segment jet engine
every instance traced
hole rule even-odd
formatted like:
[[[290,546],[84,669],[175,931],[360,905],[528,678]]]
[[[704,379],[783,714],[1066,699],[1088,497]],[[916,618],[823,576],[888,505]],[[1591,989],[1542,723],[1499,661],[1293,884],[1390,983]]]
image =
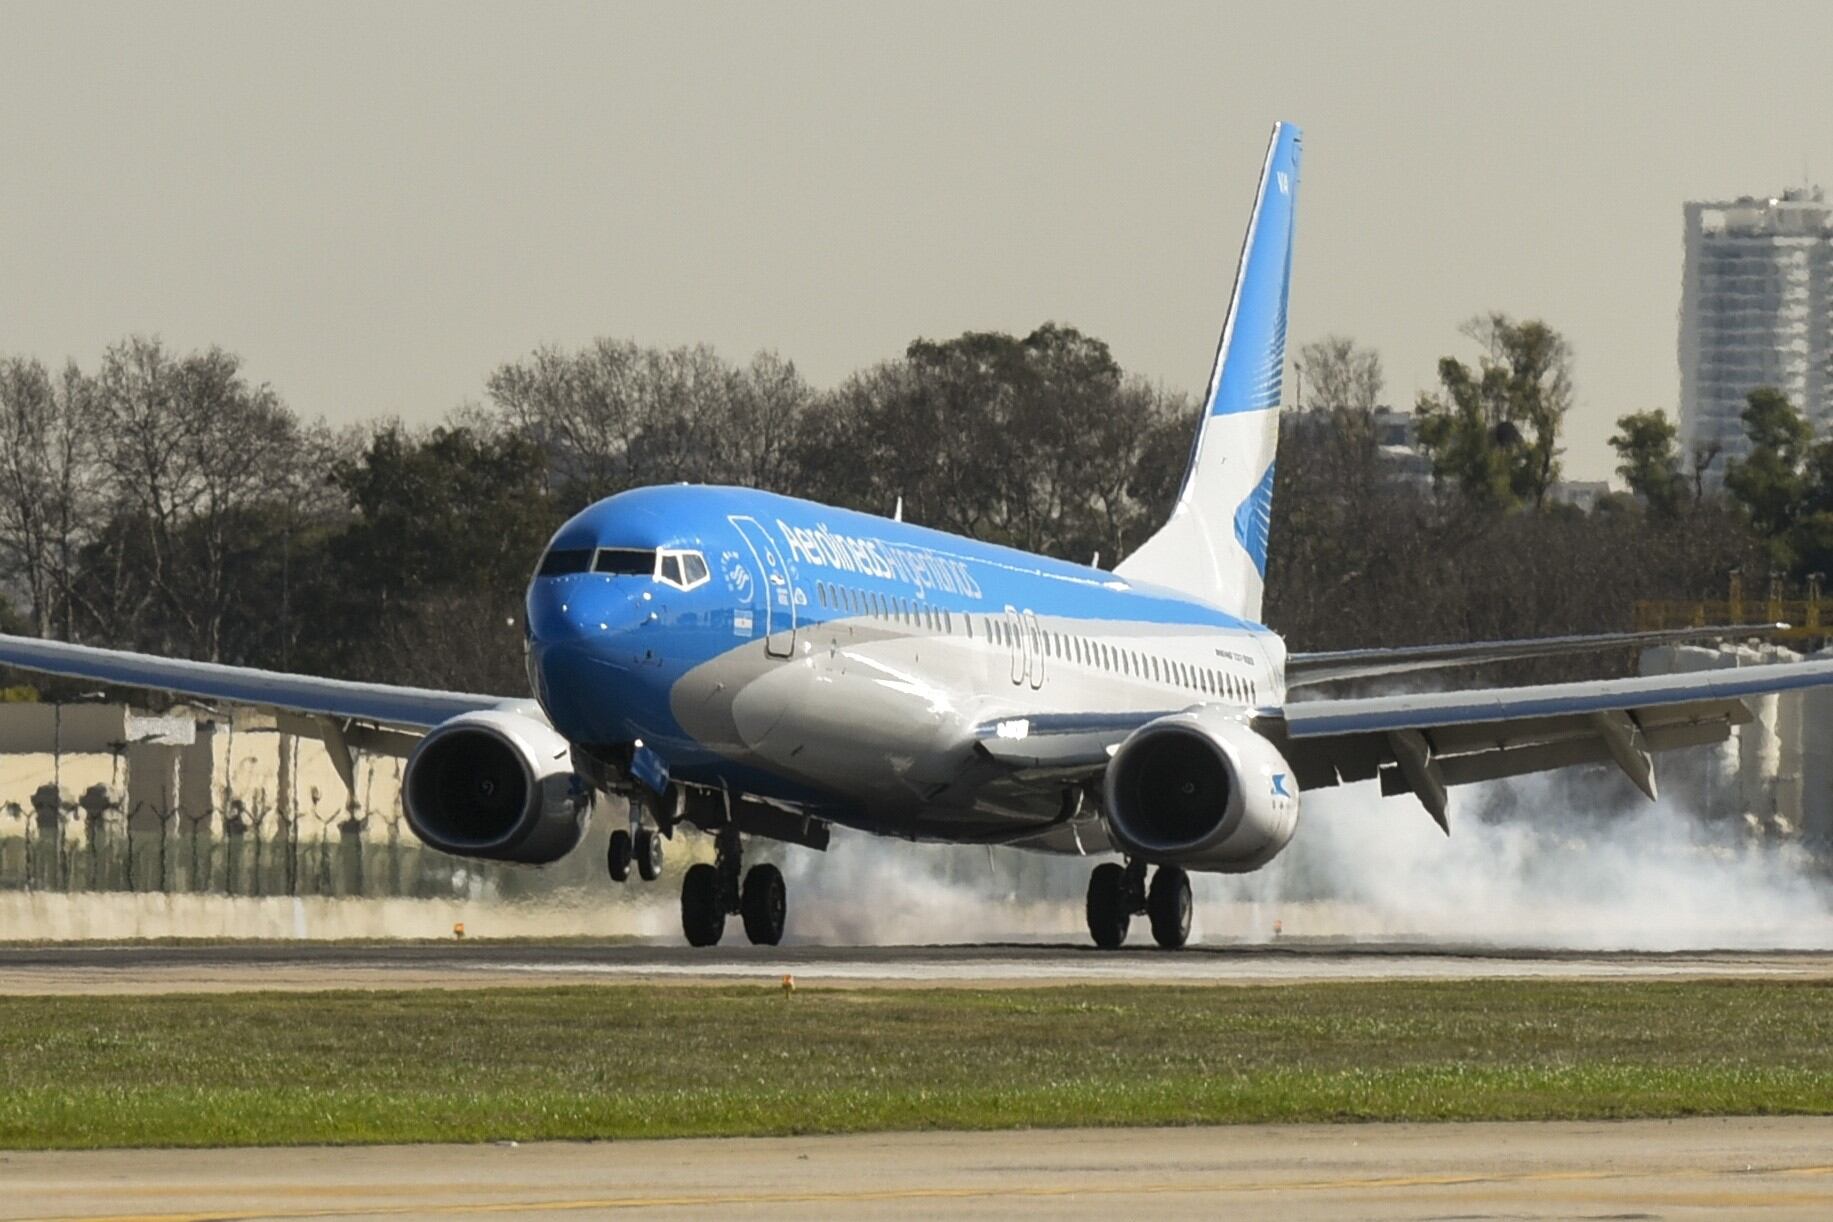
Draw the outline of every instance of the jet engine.
[[[1162,717],[1139,728],[1121,744],[1105,771],[1105,812],[1111,839],[1125,853],[1155,864],[1174,864],[1190,869],[1228,873],[1249,872],[1266,864],[1286,846],[1296,829],[1299,805],[1293,772],[1275,746],[1240,719],[1216,709],[1200,708]]]
[[[539,718],[508,710],[485,710],[458,715],[429,731],[409,756],[403,776],[403,799],[409,826],[424,843],[448,854],[545,865],[566,856],[582,839],[591,808],[591,788],[573,769],[570,743]]]

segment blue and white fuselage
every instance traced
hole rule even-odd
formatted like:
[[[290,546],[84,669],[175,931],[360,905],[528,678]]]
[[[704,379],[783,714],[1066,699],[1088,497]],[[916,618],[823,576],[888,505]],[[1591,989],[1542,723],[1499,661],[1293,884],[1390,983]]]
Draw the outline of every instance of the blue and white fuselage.
[[[837,822],[892,834],[947,837],[949,825],[981,827],[998,818],[1049,816],[1058,799],[962,783],[989,724],[1169,710],[1200,704],[1241,710],[1283,703],[1283,643],[1275,633],[1187,594],[902,522],[742,488],[675,486],[634,490],[592,505],[560,528],[528,592],[527,627],[531,683],[553,727],[575,744],[641,744],[664,762],[671,779],[802,804]]]

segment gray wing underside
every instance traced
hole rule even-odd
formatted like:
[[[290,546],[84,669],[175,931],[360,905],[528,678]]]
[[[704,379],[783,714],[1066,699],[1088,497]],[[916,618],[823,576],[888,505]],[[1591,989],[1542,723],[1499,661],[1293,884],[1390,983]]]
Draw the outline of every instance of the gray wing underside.
[[[516,703],[505,697],[324,678],[178,659],[0,634],[0,664],[40,673],[116,686],[156,690],[223,703],[366,724],[393,730],[422,731],[461,713]]]
[[[1640,632],[1574,635],[1518,640],[1406,647],[1292,653],[1286,660],[1287,687],[1294,688],[1332,682],[1382,677],[1440,669],[1475,666],[1522,659],[1592,653],[1615,648],[1646,647],[1711,640],[1740,639],[1769,636],[1788,627],[1782,623],[1697,627]]]
[[[1734,727],[1751,720],[1747,698],[1833,684],[1833,660],[1693,672],[1688,674],[1439,693],[1304,702],[1250,713],[1255,728],[1279,745],[1305,790],[1378,779],[1385,794],[1414,793],[1444,827],[1448,787],[1590,763],[1613,762],[1646,793],[1655,793],[1653,753],[1723,742]],[[1129,733],[1173,709],[993,720],[978,728],[979,749],[1019,778],[1048,786],[1098,776]]]

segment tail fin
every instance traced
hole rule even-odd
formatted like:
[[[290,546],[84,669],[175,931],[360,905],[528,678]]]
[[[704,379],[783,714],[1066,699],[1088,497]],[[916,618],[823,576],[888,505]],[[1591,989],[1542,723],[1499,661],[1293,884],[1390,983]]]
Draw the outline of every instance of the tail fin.
[[[1117,574],[1194,594],[1248,620],[1261,618],[1283,372],[1293,227],[1301,146],[1299,128],[1281,122],[1274,127],[1240,261],[1232,299],[1209,382],[1207,402],[1181,489],[1169,521],[1116,569]]]

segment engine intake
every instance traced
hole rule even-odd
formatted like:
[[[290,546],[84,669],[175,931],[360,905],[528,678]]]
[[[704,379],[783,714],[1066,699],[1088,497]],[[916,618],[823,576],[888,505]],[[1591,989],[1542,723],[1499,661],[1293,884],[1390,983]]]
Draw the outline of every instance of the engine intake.
[[[590,787],[573,769],[570,744],[542,720],[514,711],[488,710],[459,715],[430,730],[409,756],[403,776],[403,799],[409,825],[420,840],[435,849],[456,855],[546,865],[568,854],[582,839],[590,812]]]
[[[1298,817],[1297,788],[1289,765],[1271,743],[1235,716],[1204,708],[1166,716],[1137,729],[1117,750],[1105,774],[1105,810],[1110,836],[1122,851],[1150,862],[1218,872],[1247,872],[1264,866],[1290,842]]]

